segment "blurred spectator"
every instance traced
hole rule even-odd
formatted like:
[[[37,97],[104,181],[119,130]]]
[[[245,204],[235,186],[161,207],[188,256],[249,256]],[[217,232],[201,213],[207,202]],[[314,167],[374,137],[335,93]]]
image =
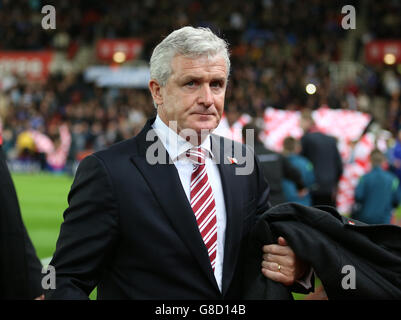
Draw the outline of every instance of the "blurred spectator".
[[[393,148],[390,156],[391,162],[391,166],[395,174],[401,182],[401,128],[397,133],[397,138],[395,144]]]
[[[304,134],[301,139],[301,143],[302,149],[301,154],[305,157],[313,164],[316,183],[315,188],[311,192],[313,205],[328,205],[336,207],[337,186],[343,171],[343,164],[337,147],[337,143],[335,138],[319,132],[315,125],[312,117],[312,113],[308,110],[304,110],[301,115],[300,124],[304,132]]]
[[[375,19],[368,19],[366,20],[370,33],[379,38],[401,38],[401,20],[399,14],[401,7],[401,3],[397,1],[375,2],[369,2],[371,4],[367,6],[369,17],[375,17]]]
[[[391,173],[383,170],[381,167],[385,161],[385,157],[380,150],[376,149],[371,152],[370,158],[372,166],[372,168],[370,172],[361,177],[355,190],[355,199],[356,205],[352,215],[352,217],[368,224],[389,224],[391,220],[393,208],[397,207],[401,199],[401,191],[398,187],[399,181],[397,177]]]
[[[18,153],[18,158],[22,160],[33,160],[36,150],[35,143],[32,137],[29,132],[30,131],[24,131],[19,134],[17,138],[16,145]]]
[[[300,195],[294,183],[288,179],[284,179],[283,184],[283,189],[286,201],[289,202],[294,202],[302,204],[308,206],[312,205],[312,201],[311,196],[309,191],[312,187],[315,182],[314,172],[312,163],[307,159],[300,155],[301,151],[301,146],[299,141],[292,137],[286,137],[283,142],[283,154],[293,167],[297,169],[300,173],[306,189],[307,191],[304,195]]]
[[[260,139],[261,131],[259,127],[253,122],[244,125],[242,132],[244,143],[249,142],[247,139],[247,130],[252,130],[254,134],[254,151],[260,163],[266,179],[270,188],[270,195],[269,199],[272,206],[274,206],[286,202],[283,190],[283,180],[287,179],[291,181],[295,184],[300,196],[303,196],[306,192],[305,186],[302,180],[300,172],[294,167],[290,163],[284,156],[265,147]]]

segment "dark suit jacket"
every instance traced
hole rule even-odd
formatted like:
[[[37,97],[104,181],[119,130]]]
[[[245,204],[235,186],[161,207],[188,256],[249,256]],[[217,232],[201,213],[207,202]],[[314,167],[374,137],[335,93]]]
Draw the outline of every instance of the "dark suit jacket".
[[[210,264],[208,254],[198,229],[197,223],[180,181],[178,173],[174,164],[150,164],[146,158],[146,152],[154,141],[146,141],[146,136],[151,128],[153,118],[136,137],[117,144],[104,151],[98,152],[84,159],[78,169],[68,197],[69,207],[65,212],[54,256],[50,264],[55,267],[57,275],[56,289],[48,292],[45,298],[62,299],[84,299],[98,285],[98,299],[206,299],[239,298],[241,293],[242,261],[244,239],[256,221],[256,216],[269,208],[268,195],[268,186],[261,173],[257,160],[253,157],[255,167],[251,175],[235,175],[237,164],[218,164],[224,193],[227,216],[222,287],[222,294],[218,288]],[[212,135],[212,150],[218,161],[226,161],[227,156],[233,156],[233,141]],[[162,154],[166,152],[160,141],[156,139]],[[243,152],[246,146],[235,144]]]
[[[327,206],[308,207],[293,203],[287,203],[272,208],[262,215],[259,221],[251,232],[248,251],[249,255],[247,261],[244,293],[246,299],[289,299],[288,288],[273,282],[274,290],[272,290],[272,281],[260,276],[255,270],[260,268],[261,258],[256,252],[262,243],[278,236],[283,236],[297,256],[310,264],[321,281],[329,299],[401,299],[401,228],[394,225],[368,225],[358,221],[341,216],[335,209]],[[353,276],[355,281],[354,286],[350,277]]]
[[[5,160],[5,156],[0,145],[0,254],[0,299],[33,299],[41,295],[43,292],[41,285],[42,273],[41,275],[42,266],[36,254],[35,250],[26,230],[22,219],[18,200],[14,185]]]
[[[255,145],[254,149],[260,163],[263,172],[269,184],[270,190],[270,196],[269,200],[272,206],[286,202],[283,187],[283,180],[287,179],[295,183],[298,190],[302,190],[305,186],[302,180],[302,177],[298,169],[294,168],[291,164],[282,154],[266,148],[262,143],[258,142]]]
[[[323,195],[332,194],[336,189],[338,183],[343,171],[342,159],[338,150],[336,140],[334,137],[326,135],[320,132],[308,132],[301,138],[302,150],[302,155],[309,159],[313,163],[316,181],[316,189],[312,190],[313,193],[318,194],[325,194]]]

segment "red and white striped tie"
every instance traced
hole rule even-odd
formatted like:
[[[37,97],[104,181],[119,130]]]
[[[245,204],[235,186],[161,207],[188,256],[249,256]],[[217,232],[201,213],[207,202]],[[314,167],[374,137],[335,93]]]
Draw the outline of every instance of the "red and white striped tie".
[[[187,155],[194,163],[193,171],[191,176],[190,195],[191,206],[194,212],[201,235],[208,251],[211,264],[213,270],[215,269],[217,246],[217,228],[216,207],[213,192],[210,183],[209,183],[205,165],[205,159],[207,151],[199,147],[198,148],[194,148],[187,151]]]

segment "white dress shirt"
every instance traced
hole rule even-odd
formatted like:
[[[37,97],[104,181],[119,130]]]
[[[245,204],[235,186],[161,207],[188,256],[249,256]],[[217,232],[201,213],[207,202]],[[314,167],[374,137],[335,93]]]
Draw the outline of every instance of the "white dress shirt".
[[[200,146],[209,152],[210,157],[206,157],[205,166],[209,181],[215,198],[217,225],[217,246],[216,261],[214,273],[220,292],[222,289],[222,279],[224,252],[225,235],[226,225],[226,210],[220,174],[218,168],[211,150],[211,144],[209,135]],[[189,202],[190,202],[190,191],[191,177],[193,170],[193,163],[185,155],[186,151],[194,147],[191,143],[188,142],[171,129],[157,116],[155,121],[153,127],[164,146],[177,169],[182,185]]]

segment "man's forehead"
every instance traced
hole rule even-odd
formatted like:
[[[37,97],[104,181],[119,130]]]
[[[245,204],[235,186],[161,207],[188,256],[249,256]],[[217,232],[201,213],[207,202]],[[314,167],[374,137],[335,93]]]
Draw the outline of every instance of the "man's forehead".
[[[202,70],[215,73],[219,73],[222,75],[227,76],[227,67],[225,59],[220,55],[216,55],[211,57],[205,56],[193,57],[181,55],[177,55],[172,59],[172,63],[171,65],[172,69],[172,73],[184,73],[189,74],[193,71],[196,73]]]

